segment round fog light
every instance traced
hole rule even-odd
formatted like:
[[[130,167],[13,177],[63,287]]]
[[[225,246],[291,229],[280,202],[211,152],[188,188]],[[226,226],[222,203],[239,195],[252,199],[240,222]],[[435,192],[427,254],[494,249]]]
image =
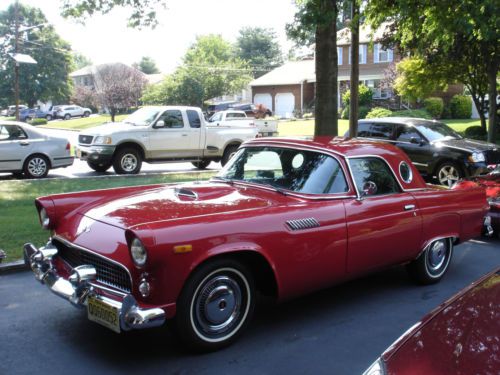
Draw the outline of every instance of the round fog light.
[[[139,291],[142,297],[144,297],[144,298],[149,296],[151,290],[150,285],[147,281],[143,279],[140,284],[139,287]]]

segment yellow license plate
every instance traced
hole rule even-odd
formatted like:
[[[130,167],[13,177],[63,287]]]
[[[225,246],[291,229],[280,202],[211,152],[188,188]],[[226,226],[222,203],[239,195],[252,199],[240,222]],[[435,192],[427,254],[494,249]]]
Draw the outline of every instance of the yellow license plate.
[[[89,296],[87,305],[88,319],[104,326],[120,334],[120,327],[119,312],[117,307],[111,306],[96,298],[92,296]]]

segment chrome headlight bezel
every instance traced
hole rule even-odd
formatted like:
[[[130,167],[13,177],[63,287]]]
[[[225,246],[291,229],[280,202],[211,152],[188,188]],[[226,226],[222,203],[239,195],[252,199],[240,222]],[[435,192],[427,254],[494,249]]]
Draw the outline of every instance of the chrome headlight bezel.
[[[39,215],[40,221],[42,228],[47,229],[49,229],[51,223],[49,215],[48,215],[47,211],[43,206],[39,211]]]
[[[144,267],[147,261],[148,256],[146,248],[144,246],[140,240],[136,237],[130,243],[130,253],[133,261],[136,266],[140,268]]]
[[[96,136],[94,140],[93,144],[98,145],[108,145],[112,144],[112,138],[107,136]]]
[[[385,367],[383,362],[381,358],[380,357],[362,374],[365,375],[386,375]]]
[[[485,162],[485,157],[484,153],[480,152],[473,152],[470,156],[470,160],[476,163],[483,162]]]

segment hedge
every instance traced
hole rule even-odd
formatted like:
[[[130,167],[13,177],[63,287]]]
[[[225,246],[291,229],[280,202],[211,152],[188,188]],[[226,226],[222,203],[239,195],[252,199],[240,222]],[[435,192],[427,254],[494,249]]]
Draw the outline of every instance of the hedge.
[[[433,118],[438,119],[442,117],[444,107],[444,103],[442,98],[434,97],[428,97],[430,98],[425,99],[423,105],[424,103],[424,107],[427,111]]]
[[[450,102],[450,107],[452,118],[457,119],[469,119],[472,114],[472,101],[470,97],[463,95],[456,94],[458,95],[453,96]]]
[[[369,111],[366,117],[367,118],[374,118],[389,117],[392,115],[392,111],[391,111],[388,109],[380,107],[375,107]]]
[[[40,125],[44,125],[48,123],[47,119],[43,118],[35,118],[29,121],[28,122],[28,123],[34,126]]]

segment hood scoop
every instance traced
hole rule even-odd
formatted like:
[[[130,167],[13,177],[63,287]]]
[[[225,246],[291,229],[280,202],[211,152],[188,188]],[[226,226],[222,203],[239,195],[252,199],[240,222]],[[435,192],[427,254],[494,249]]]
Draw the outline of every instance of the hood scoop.
[[[176,196],[176,197],[180,199],[185,198],[189,198],[193,200],[197,200],[198,198],[198,194],[195,192],[187,188],[184,188],[180,187],[182,188],[176,188],[174,189],[174,193]]]

